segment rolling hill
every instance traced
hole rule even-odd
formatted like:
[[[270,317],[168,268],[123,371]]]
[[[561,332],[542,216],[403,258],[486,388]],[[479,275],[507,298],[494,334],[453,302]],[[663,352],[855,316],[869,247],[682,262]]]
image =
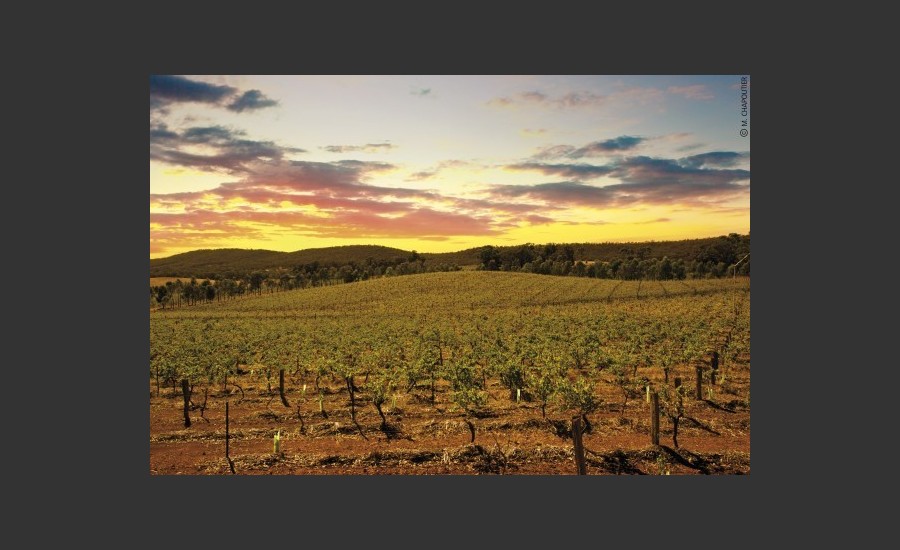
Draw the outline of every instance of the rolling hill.
[[[352,262],[363,262],[368,258],[380,260],[408,259],[412,253],[400,249],[370,245],[342,246],[299,250],[294,252],[283,252],[264,250],[226,249],[203,249],[175,255],[169,257],[150,260],[150,277],[210,277],[215,274],[234,273],[246,273],[257,270],[273,269],[317,262],[322,265],[342,265]]]
[[[213,277],[230,273],[245,274],[253,271],[292,267],[296,265],[317,262],[321,265],[341,266],[352,262],[363,264],[367,259],[383,261],[404,261],[413,257],[413,252],[389,247],[370,245],[352,245],[346,246],[306,249],[293,252],[248,249],[204,249],[150,260],[150,277]],[[694,260],[705,251],[719,243],[727,237],[721,237],[673,241],[558,244],[558,247],[571,246],[576,260],[597,260],[610,261],[637,256],[648,258],[661,258],[666,256],[672,259]],[[485,247],[478,247],[455,252],[441,253],[422,253],[418,256],[426,261],[426,265],[448,264],[462,267],[479,265],[480,253]],[[514,249],[518,246],[495,247],[499,251]]]

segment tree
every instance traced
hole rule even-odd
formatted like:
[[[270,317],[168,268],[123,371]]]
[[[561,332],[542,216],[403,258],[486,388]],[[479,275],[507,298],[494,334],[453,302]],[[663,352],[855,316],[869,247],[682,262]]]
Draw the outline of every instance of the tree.
[[[534,261],[536,257],[535,247],[531,242],[518,247],[513,251],[513,255],[516,261],[518,267],[522,267]]]
[[[698,255],[697,259],[702,262],[708,262],[714,265],[720,263],[730,265],[736,262],[738,258],[737,254],[742,248],[742,240],[740,235],[736,234],[732,234],[727,237],[720,237],[712,244],[708,246]],[[749,253],[749,244],[747,250]]]
[[[195,279],[191,279],[191,283],[188,285],[184,285],[181,290],[181,294],[182,298],[186,301],[188,305],[192,305],[197,297],[197,287]]]
[[[592,270],[591,276],[598,278],[608,279],[611,275],[610,270],[610,264],[599,260],[598,260],[591,266]]]
[[[622,275],[623,265],[623,261],[619,259],[614,259],[609,265],[609,274],[612,276],[609,278],[624,278]]]
[[[621,264],[618,275],[618,278],[626,280],[634,280],[640,278],[639,266],[638,259],[632,258]]]
[[[552,269],[551,274],[559,276],[564,276],[568,274],[573,264],[563,260],[559,260],[552,263]]]
[[[159,285],[161,286],[156,287],[156,299],[158,303],[165,307],[165,305],[168,301],[170,296],[169,295],[168,287],[163,285]]]
[[[263,282],[267,279],[267,275],[264,272],[256,271],[251,274],[250,279],[250,290],[261,294],[261,290]]]
[[[658,268],[659,272],[658,275],[660,280],[669,280],[673,279],[674,275],[674,269],[671,261],[666,255],[660,263]]]
[[[500,262],[500,257],[499,253],[495,247],[488,245],[480,249],[478,253],[478,257],[481,264],[480,268],[483,270],[498,270]]]
[[[352,267],[348,265],[344,265],[339,269],[338,273],[338,277],[345,283],[349,283],[355,281],[356,277]]]

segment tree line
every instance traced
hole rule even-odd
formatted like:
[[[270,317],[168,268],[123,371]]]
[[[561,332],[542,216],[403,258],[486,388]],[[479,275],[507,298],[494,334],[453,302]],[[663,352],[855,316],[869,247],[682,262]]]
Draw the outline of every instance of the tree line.
[[[199,282],[195,276],[186,283],[180,280],[167,282],[163,285],[150,286],[150,306],[164,309],[187,305],[234,299],[245,296],[368,280],[372,278],[397,276],[433,272],[459,271],[461,267],[450,264],[427,264],[417,252],[413,251],[407,258],[380,259],[368,258],[361,262],[351,261],[343,265],[325,264],[316,261],[287,268],[267,269],[241,273],[231,269],[220,275],[215,273]]]
[[[647,279],[664,280],[694,278],[718,278],[735,274],[750,276],[750,237],[733,233],[725,237],[721,237],[703,249],[695,259],[687,260],[681,258],[671,259],[666,256],[656,258],[650,257],[650,246],[625,246],[620,249],[620,257],[609,261],[597,260],[575,260],[576,252],[572,245],[560,245],[552,243],[545,245],[526,244],[521,246],[499,248],[491,246],[482,247],[479,251],[480,270],[521,272],[563,276],[572,276],[629,280]]]

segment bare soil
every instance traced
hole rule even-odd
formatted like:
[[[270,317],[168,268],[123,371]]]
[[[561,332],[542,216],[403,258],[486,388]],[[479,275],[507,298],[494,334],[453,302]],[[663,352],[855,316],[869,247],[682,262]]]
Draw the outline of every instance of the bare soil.
[[[453,406],[447,384],[439,384],[435,405],[430,403],[430,391],[422,385],[408,393],[397,391],[395,405],[389,400],[383,407],[388,423],[382,430],[381,419],[364,387],[363,377],[356,378],[356,420],[351,419],[349,396],[345,385],[336,380],[323,380],[325,416],[319,412],[319,401],[311,380],[286,380],[289,408],[282,405],[276,387],[270,395],[265,385],[247,375],[235,379],[244,391],[244,397],[233,385],[209,387],[205,410],[201,411],[203,388],[194,386],[190,428],[184,427],[181,386],[156,389],[154,381],[150,382],[150,474],[232,475],[225,454],[225,402],[229,401],[230,453],[237,475],[277,474],[314,475],[449,475],[502,474],[534,475],[577,474],[571,431],[573,412],[548,405],[545,419],[537,402],[509,400],[510,391],[489,379],[486,413],[469,418],[477,430],[474,443],[464,413]],[[623,414],[621,392],[610,384],[597,384],[596,392],[604,401],[599,410],[588,415],[593,430],[583,435],[588,475],[635,475],[750,474],[749,367],[729,372],[727,382],[714,386],[711,399],[704,384],[704,399],[685,398],[685,416],[679,424],[677,449],[672,441],[672,423],[663,415],[660,419],[660,447],[650,444],[651,408],[644,395],[630,399]],[[685,368],[678,374],[693,391],[693,369]],[[281,432],[280,454],[273,453],[273,437]],[[638,374],[663,381],[649,371]]]

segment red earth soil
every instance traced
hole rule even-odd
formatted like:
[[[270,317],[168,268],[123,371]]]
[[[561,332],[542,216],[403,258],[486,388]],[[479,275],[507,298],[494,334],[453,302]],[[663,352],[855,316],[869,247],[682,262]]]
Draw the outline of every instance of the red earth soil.
[[[279,396],[246,375],[235,380],[244,390],[244,396],[230,383],[226,393],[221,385],[207,388],[206,408],[202,386],[193,387],[190,427],[185,429],[181,386],[160,388],[150,382],[150,474],[232,475],[225,454],[225,402],[229,403],[229,453],[238,475],[278,474],[313,475],[437,475],[511,474],[526,475],[577,474],[571,430],[574,413],[550,404],[543,419],[539,403],[523,400],[517,403],[497,380],[488,380],[489,398],[483,415],[468,418],[476,428],[473,443],[465,414],[453,406],[447,384],[439,384],[434,407],[428,388],[420,387],[408,393],[398,391],[395,404],[389,399],[383,407],[389,425],[384,429],[361,376],[357,379],[355,423],[351,416],[348,390],[335,380],[319,381],[325,389],[323,406],[327,416],[321,415],[312,380],[287,381],[286,396],[291,407],[284,407]],[[704,382],[704,400],[694,399],[694,380],[686,366],[680,374],[691,389],[684,401],[684,415],[679,424],[677,449],[673,442],[671,420],[660,415],[660,447],[650,444],[651,408],[643,394],[630,398],[623,413],[623,395],[613,384],[599,383],[594,391],[602,399],[600,409],[587,415],[592,429],[583,435],[587,475],[650,474],[749,474],[750,466],[749,366],[729,371],[726,383],[713,386],[711,397]],[[662,378],[649,371],[640,373],[660,385]],[[273,453],[274,435],[280,432],[280,453]]]

